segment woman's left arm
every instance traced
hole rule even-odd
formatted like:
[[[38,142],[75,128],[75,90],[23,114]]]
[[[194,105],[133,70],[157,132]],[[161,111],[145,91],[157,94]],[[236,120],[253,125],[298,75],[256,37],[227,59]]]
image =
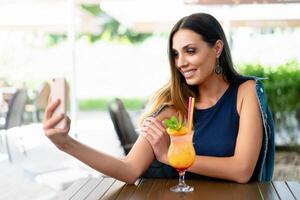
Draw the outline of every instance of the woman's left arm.
[[[195,161],[193,165],[189,169],[189,171],[199,174],[212,177],[225,179],[235,181],[241,183],[247,183],[250,179],[252,175],[259,157],[260,151],[262,146],[263,134],[263,126],[261,113],[258,100],[256,94],[256,86],[255,81],[247,81],[241,85],[239,91],[242,99],[241,100],[240,114],[239,129],[235,148],[234,155],[230,157],[217,157],[201,156],[197,156]]]

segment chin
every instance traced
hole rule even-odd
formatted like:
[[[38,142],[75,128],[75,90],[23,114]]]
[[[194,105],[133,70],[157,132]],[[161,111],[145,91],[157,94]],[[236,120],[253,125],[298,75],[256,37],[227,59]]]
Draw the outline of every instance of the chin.
[[[192,79],[187,79],[186,82],[187,84],[192,86],[195,85],[199,85],[199,81]]]

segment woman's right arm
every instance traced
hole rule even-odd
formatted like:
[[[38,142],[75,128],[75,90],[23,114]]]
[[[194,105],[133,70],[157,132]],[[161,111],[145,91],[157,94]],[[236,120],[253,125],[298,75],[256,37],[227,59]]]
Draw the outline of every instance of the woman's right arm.
[[[70,119],[62,114],[63,115],[57,116],[53,116],[53,112],[59,104],[59,101],[55,101],[48,106],[45,113],[44,127],[45,135],[61,150],[69,154],[83,162],[98,171],[102,173],[127,183],[134,183],[150,165],[154,159],[154,154],[150,144],[143,137],[139,137],[135,143],[131,150],[127,156],[123,158],[117,158],[96,150],[83,144],[69,136],[68,134],[70,127]],[[57,129],[53,127],[65,117],[67,118],[67,124],[65,129]]]

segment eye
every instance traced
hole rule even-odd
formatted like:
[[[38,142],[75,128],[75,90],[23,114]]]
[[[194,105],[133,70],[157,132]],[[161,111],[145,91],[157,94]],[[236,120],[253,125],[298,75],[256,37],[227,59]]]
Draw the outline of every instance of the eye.
[[[186,52],[191,55],[192,55],[196,52],[195,48],[192,48],[190,47],[186,49]]]

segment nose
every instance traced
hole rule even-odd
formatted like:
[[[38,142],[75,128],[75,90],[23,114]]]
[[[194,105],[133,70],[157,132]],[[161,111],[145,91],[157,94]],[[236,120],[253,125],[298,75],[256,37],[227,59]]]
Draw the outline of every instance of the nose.
[[[187,66],[187,61],[184,56],[180,55],[179,54],[176,60],[176,65],[178,68],[182,68],[186,66]]]

